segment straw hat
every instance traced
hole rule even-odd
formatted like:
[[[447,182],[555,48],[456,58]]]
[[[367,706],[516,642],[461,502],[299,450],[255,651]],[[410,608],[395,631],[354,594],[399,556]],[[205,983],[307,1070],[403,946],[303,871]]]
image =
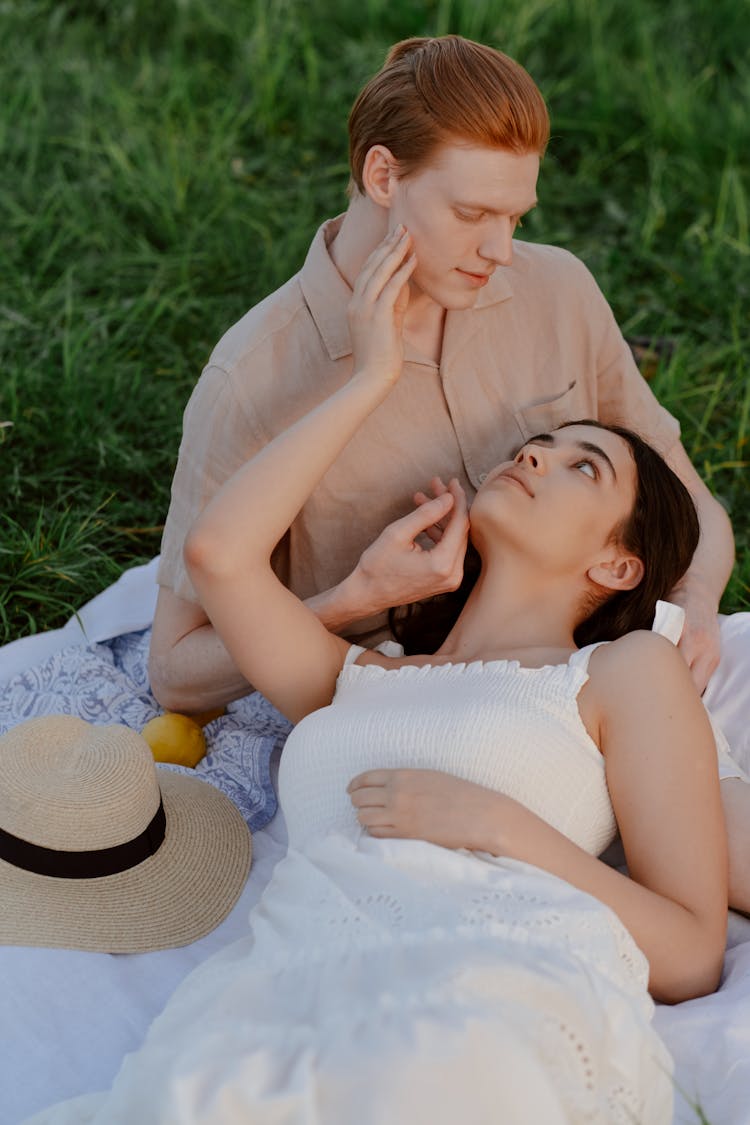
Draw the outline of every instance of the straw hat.
[[[156,769],[149,746],[139,734],[123,726],[95,726],[71,716],[57,715],[24,721],[0,738],[0,944],[64,947],[115,953],[144,952],[187,944],[213,930],[229,912],[242,891],[251,861],[251,836],[238,810],[221,791],[196,778]]]

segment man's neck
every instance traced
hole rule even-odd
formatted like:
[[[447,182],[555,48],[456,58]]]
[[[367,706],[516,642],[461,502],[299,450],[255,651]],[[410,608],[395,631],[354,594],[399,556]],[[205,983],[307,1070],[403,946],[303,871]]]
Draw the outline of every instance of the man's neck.
[[[366,196],[357,195],[351,201],[336,235],[329,247],[330,256],[339,272],[352,288],[361,269],[368,257],[385,237],[388,229],[388,212],[375,204]],[[415,350],[433,362],[440,363],[445,317],[445,310],[420,290],[413,290],[404,325],[404,336]]]

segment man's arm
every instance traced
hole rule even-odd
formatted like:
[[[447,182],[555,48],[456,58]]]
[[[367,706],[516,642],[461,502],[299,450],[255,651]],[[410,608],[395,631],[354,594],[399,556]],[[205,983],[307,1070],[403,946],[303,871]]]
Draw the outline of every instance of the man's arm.
[[[682,445],[678,441],[667,456],[668,463],[690,491],[696,505],[701,529],[700,541],[690,568],[671,594],[671,600],[682,606],[686,614],[686,621],[679,647],[691,670],[693,680],[701,694],[719,661],[720,646],[717,616],[719,603],[734,564],[734,539],[730,521],[726,513],[696,472]]]
[[[679,424],[659,403],[637,367],[630,347],[622,336],[612,311],[592,276],[581,263],[574,259],[579,274],[575,291],[579,296],[578,314],[593,333],[596,370],[597,417],[604,422],[615,422],[633,429],[661,451],[669,450],[665,458],[692,494],[699,516],[701,536],[692,566],[670,596],[686,610],[686,622],[679,648],[689,667],[696,686],[702,692],[719,659],[718,605],[733,565],[734,543],[729,518],[698,475],[678,438]]]
[[[160,586],[155,612],[149,652],[149,678],[152,692],[164,710],[188,713],[197,713],[219,707],[253,690],[238,671],[200,605],[179,597],[170,589]]]

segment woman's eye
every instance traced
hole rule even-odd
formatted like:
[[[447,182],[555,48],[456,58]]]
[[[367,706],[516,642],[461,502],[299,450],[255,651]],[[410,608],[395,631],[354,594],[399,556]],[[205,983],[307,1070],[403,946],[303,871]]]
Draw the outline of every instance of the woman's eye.
[[[479,222],[484,217],[484,213],[472,213],[466,212],[456,209],[455,214],[462,220],[468,222]]]
[[[595,465],[590,460],[584,460],[576,463],[575,467],[581,470],[585,475],[589,475],[593,479],[597,479],[597,471]]]

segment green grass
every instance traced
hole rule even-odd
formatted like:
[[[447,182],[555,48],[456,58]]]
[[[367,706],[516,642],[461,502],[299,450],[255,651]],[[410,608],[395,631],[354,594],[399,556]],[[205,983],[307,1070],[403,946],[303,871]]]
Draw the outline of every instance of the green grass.
[[[0,462],[0,640],[55,626],[126,567],[157,554],[187,397],[216,339],[244,311],[298,268],[318,222],[345,207],[347,110],[361,84],[380,64],[389,43],[407,35],[457,31],[500,46],[525,64],[549,99],[554,133],[540,183],[540,206],[525,226],[524,237],[568,246],[591,266],[628,336],[671,341],[654,374],[654,389],[682,423],[685,443],[696,465],[733,517],[740,560],[723,603],[727,611],[750,607],[750,501],[746,484],[750,422],[748,295],[750,287],[750,22],[737,0],[402,0],[218,0],[4,1],[0,5],[0,156],[0,347]]]

